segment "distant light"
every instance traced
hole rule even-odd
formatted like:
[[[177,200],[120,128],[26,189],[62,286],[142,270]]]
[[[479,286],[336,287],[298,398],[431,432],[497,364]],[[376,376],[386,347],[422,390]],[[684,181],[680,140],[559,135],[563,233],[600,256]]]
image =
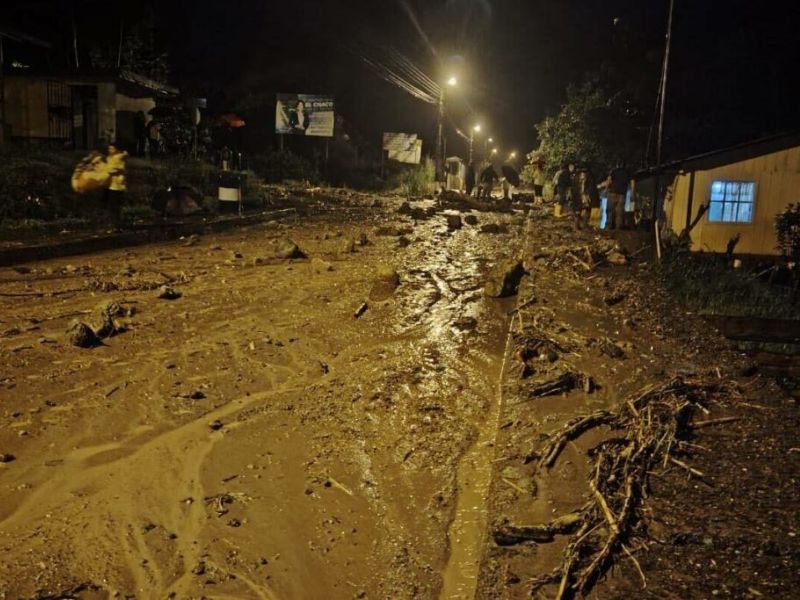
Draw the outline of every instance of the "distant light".
[[[498,151],[498,149],[497,148],[493,148],[491,152],[492,154],[496,154]]]
[[[510,159],[514,159],[516,156],[516,152],[511,152],[509,156]]]
[[[487,143],[492,143],[494,141],[492,137],[489,137],[487,141],[489,142]]]
[[[447,81],[447,84],[450,86],[456,86],[458,82],[457,78],[455,76],[451,76]]]
[[[479,132],[481,131],[481,126],[478,124],[473,127],[474,131]]]

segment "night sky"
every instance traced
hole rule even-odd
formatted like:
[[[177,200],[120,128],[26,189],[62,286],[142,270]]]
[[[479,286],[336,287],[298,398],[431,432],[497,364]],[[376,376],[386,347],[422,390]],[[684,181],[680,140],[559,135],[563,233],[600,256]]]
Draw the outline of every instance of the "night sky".
[[[82,53],[92,44],[113,44],[121,21],[130,23],[152,9],[162,29],[161,42],[171,57],[172,83],[193,94],[209,97],[211,111],[239,110],[252,122],[272,120],[273,92],[333,93],[349,133],[377,146],[381,131],[416,131],[431,141],[435,132],[436,108],[381,80],[350,50],[354,47],[375,56],[394,49],[431,77],[440,81],[456,71],[461,84],[447,96],[449,153],[465,152],[452,128],[480,122],[505,150],[529,151],[536,143],[534,124],[546,114],[557,111],[568,84],[608,64],[625,65],[630,78],[640,80],[647,106],[654,105],[668,11],[668,0],[298,0],[282,2],[246,0],[209,1],[205,0],[145,1],[134,5],[94,0],[4,0],[1,21],[52,40],[51,66],[66,65],[71,34],[70,14],[76,12]],[[735,0],[676,0],[673,46],[667,116],[667,155],[685,155],[800,126],[797,98],[800,61],[800,8],[769,1]]]

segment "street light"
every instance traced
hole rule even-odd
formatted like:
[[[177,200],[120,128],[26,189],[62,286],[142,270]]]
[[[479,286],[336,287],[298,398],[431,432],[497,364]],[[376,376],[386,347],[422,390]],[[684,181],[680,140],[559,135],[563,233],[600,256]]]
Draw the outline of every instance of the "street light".
[[[447,84],[452,87],[456,86],[458,82],[457,78],[454,76],[452,76],[447,80]]]
[[[517,152],[513,151],[509,154],[509,160],[514,160],[516,157],[516,153]]]
[[[496,148],[494,148],[491,150],[491,154],[494,155],[498,153],[498,149]]]
[[[494,141],[493,137],[489,137],[485,140],[484,149],[484,156],[488,156],[489,152],[489,145],[493,143]]]
[[[476,124],[476,125],[472,127],[470,131],[469,146],[469,163],[471,164],[473,160],[473,152],[474,134],[481,131],[481,127],[480,124]]]

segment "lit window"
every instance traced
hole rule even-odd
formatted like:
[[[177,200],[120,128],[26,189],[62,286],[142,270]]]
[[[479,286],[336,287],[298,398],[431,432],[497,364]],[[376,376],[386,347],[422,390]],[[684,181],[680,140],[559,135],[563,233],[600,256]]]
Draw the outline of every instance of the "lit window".
[[[708,214],[709,222],[724,223],[753,223],[753,210],[755,195],[755,182],[714,180],[711,186],[709,207]]]

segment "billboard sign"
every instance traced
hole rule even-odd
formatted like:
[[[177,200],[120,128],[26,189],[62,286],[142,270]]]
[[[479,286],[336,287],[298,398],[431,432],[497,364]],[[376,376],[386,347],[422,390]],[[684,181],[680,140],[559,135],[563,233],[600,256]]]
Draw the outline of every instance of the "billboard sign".
[[[334,132],[334,99],[330,96],[324,96],[301,94],[278,94],[276,104],[276,133],[281,134],[328,137],[332,137]]]
[[[383,149],[387,151],[390,160],[411,164],[419,164],[421,159],[422,151],[422,140],[415,134],[388,132],[383,134]]]

